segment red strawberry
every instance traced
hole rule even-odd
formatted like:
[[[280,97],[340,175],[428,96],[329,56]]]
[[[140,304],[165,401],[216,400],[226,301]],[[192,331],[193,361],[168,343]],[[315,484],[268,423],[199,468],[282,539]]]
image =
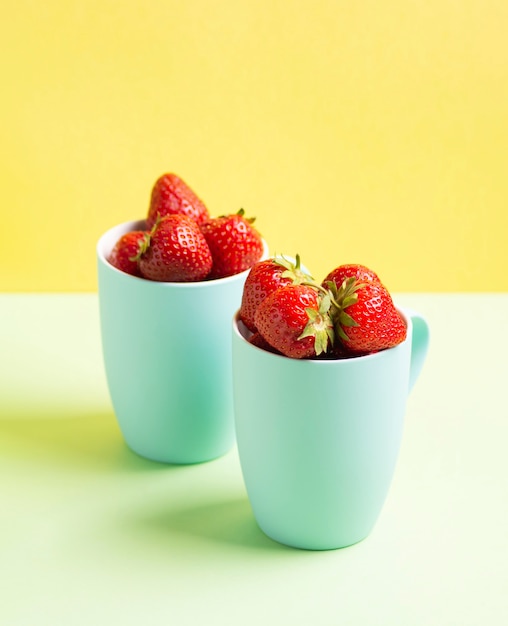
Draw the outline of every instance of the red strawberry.
[[[207,208],[190,187],[181,179],[173,173],[167,173],[158,178],[152,189],[147,219],[147,225],[149,229],[154,225],[158,214],[162,217],[171,214],[184,214],[194,219],[196,222],[201,223],[209,219],[209,213]]]
[[[192,218],[182,214],[175,214],[158,219],[150,232],[146,236],[138,256],[140,269],[142,276],[150,280],[170,282],[188,282],[202,280],[208,276],[212,266],[212,257],[206,241],[197,224]]]
[[[213,265],[210,278],[220,278],[236,274],[246,270],[253,266],[261,258],[263,251],[263,244],[261,236],[252,225],[253,219],[245,219],[243,209],[239,209],[238,213],[210,219],[200,225],[202,231],[210,248],[213,260]]]
[[[309,276],[300,269],[300,259],[297,254],[295,264],[281,257],[280,259],[268,259],[257,263],[253,266],[248,275],[244,285],[240,310],[240,318],[243,322],[252,332],[256,332],[255,319],[255,313],[260,303],[271,293],[280,287],[291,284],[296,284],[312,280]]]
[[[334,360],[351,358],[357,356],[345,347],[343,343],[335,338],[333,345],[329,346],[328,350],[324,352],[317,357],[322,360]]]
[[[329,343],[333,342],[333,325],[328,313],[330,306],[330,301],[328,297],[322,297],[316,288],[306,285],[286,285],[269,294],[259,305],[255,315],[255,324],[263,338],[274,348],[286,356],[294,358],[309,358],[318,355],[327,350]]]
[[[260,333],[256,332],[248,339],[249,343],[255,346],[265,350],[277,354],[281,354],[277,350],[270,345],[262,336]]]
[[[336,268],[329,273],[322,283],[325,288],[328,282],[333,281],[339,289],[343,282],[347,278],[354,277],[360,282],[381,282],[378,276],[374,271],[363,265],[357,264],[345,264]]]
[[[118,269],[134,276],[141,276],[137,260],[135,260],[139,252],[142,243],[148,231],[137,230],[129,232],[120,237],[113,248],[108,258],[109,262]]]
[[[396,346],[406,338],[407,331],[405,323],[396,308],[390,294],[384,285],[379,282],[360,282],[354,277],[346,278],[338,289],[332,286],[333,304],[331,310],[336,334],[347,349],[356,354],[366,354]]]

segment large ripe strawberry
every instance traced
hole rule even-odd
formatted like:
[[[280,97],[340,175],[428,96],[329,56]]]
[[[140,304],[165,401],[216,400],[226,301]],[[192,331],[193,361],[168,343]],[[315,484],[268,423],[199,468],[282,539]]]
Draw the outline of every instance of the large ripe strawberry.
[[[358,282],[381,282],[377,274],[372,270],[364,265],[358,264],[343,264],[331,271],[326,277],[322,283],[322,285],[326,287],[330,281],[334,282],[337,288],[340,288],[344,280],[352,277],[356,278]]]
[[[152,189],[147,219],[147,227],[150,228],[154,225],[158,214],[162,217],[171,214],[184,214],[194,219],[196,222],[201,223],[209,219],[209,213],[207,207],[195,193],[183,180],[173,173],[166,173],[159,177],[156,181]]]
[[[244,210],[240,209],[236,214],[227,215],[209,219],[200,225],[201,230],[205,237],[210,249],[213,260],[213,265],[210,278],[220,278],[233,275],[249,269],[262,257],[263,249],[263,242],[261,236],[252,224],[254,220],[244,217]]]
[[[274,348],[285,356],[293,358],[311,358],[325,352],[333,341],[333,325],[328,312],[330,305],[329,298],[325,297],[314,287],[307,285],[292,285],[281,287],[269,295],[259,304],[255,316],[255,324],[262,337]]]
[[[108,260],[113,266],[122,271],[132,275],[140,277],[141,273],[139,269],[138,261],[136,259],[143,241],[147,235],[147,231],[138,230],[129,232],[120,237],[111,251]]]
[[[138,254],[139,266],[142,276],[151,280],[169,282],[185,282],[198,281],[207,278],[212,266],[212,257],[206,241],[197,224],[192,218],[182,214],[175,214],[158,219],[151,230],[146,236]]]
[[[282,286],[310,281],[311,277],[301,269],[299,256],[297,255],[294,263],[282,257],[277,259],[273,258],[258,262],[253,266],[248,275],[244,285],[239,315],[243,323],[253,332],[257,331],[255,323],[255,313],[260,303],[271,293]]]
[[[336,335],[348,350],[358,355],[371,353],[396,346],[406,338],[407,331],[405,323],[394,304],[391,295],[382,283],[373,281],[361,282],[354,277],[349,277],[344,280],[338,289],[330,282],[333,299],[331,310]]]

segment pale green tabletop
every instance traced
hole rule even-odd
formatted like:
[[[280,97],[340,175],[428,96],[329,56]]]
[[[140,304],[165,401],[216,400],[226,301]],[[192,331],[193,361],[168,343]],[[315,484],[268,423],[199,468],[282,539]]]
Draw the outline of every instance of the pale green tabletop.
[[[226,625],[361,626],[494,626],[508,623],[508,405],[507,401],[508,295],[399,295],[395,301],[427,315],[431,328],[431,347],[424,370],[410,398],[401,455],[389,496],[375,529],[366,540],[347,549],[327,552],[307,552],[280,546],[264,536],[254,522],[245,493],[236,449],[217,461],[188,467],[163,466],[136,457],[124,445],[109,402],[102,364],[96,294],[77,295],[2,295],[0,301],[0,622],[1,626],[62,626],[110,624]]]

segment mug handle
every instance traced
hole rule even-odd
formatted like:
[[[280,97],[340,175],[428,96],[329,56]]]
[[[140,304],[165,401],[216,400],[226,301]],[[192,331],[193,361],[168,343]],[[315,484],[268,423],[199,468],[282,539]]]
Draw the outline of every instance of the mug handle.
[[[409,318],[410,316],[412,323],[412,341],[409,384],[409,391],[411,391],[419,376],[426,358],[429,346],[429,325],[425,318],[419,313],[411,309],[405,309],[403,310]]]

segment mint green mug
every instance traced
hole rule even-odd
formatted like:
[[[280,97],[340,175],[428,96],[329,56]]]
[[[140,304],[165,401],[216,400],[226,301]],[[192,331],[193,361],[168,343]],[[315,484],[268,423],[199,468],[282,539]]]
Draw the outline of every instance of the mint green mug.
[[[230,319],[241,302],[243,287],[248,271],[233,276],[215,280],[184,283],[156,282],[132,276],[118,270],[106,260],[119,237],[127,232],[146,228],[143,220],[116,225],[101,236],[97,246],[99,304],[103,357],[107,381],[114,411],[121,431],[128,446],[140,456],[164,463],[187,464],[211,460],[225,454],[234,445]]]
[[[349,546],[364,539],[375,525],[389,490],[400,448],[407,397],[423,366],[429,344],[429,329],[426,320],[416,312],[400,309],[407,324],[407,339],[396,347],[370,355],[340,360],[297,360],[268,352],[248,343],[249,332],[236,315],[233,324],[233,383],[237,445],[244,481],[255,519],[264,533],[278,542],[303,549],[324,550]]]

